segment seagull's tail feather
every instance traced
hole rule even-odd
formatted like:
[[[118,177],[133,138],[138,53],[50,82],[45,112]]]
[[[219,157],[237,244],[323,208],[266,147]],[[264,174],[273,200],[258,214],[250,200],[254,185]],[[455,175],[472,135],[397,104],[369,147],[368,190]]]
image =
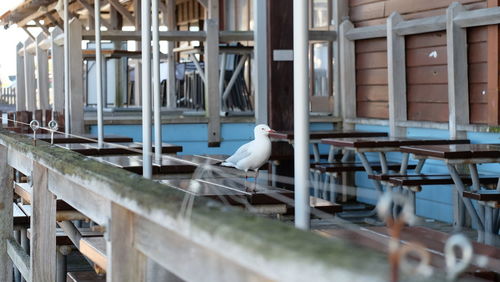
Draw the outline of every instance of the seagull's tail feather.
[[[230,167],[236,167],[235,164],[225,161],[220,164],[221,166]]]

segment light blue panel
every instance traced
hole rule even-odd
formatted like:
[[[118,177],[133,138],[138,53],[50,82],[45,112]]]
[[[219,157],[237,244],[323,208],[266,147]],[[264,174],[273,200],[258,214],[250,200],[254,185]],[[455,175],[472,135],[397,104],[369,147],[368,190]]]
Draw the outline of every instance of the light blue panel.
[[[453,219],[453,207],[450,205],[446,205],[442,203],[424,200],[418,200],[417,203],[417,208],[416,213],[418,216],[435,219],[441,221],[445,222],[452,223]]]
[[[452,203],[452,191],[455,189],[450,185],[434,185],[430,186],[427,185],[422,187],[422,191],[417,193],[416,192],[417,200],[426,200],[433,201],[437,203],[441,203],[451,205]]]
[[[334,126],[333,123],[311,123],[310,126],[310,131],[315,131],[330,130],[334,130]]]
[[[447,130],[434,129],[422,128],[408,128],[407,131],[407,137],[410,138],[425,138],[444,139],[448,139],[449,137],[449,131]]]
[[[104,128],[104,135],[111,134],[124,136],[131,137],[136,142],[141,142],[142,140],[142,126],[140,125],[105,125]],[[91,126],[90,129],[90,134],[97,135],[97,126]]]
[[[389,131],[389,127],[385,126],[371,125],[365,125],[359,124],[355,126],[355,130],[362,131],[367,131],[380,132],[384,132],[388,133]]]
[[[494,144],[500,144],[500,133],[488,133],[472,132],[468,132],[467,135],[468,139],[470,139],[472,143],[483,144],[489,144],[487,143]]]

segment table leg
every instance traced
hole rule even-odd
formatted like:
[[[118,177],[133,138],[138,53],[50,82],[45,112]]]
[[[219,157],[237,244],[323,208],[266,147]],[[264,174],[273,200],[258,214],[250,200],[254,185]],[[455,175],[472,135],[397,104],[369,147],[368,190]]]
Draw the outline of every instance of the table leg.
[[[388,174],[388,167],[387,160],[386,156],[384,152],[379,152],[379,157],[381,165],[383,175],[384,174]]]
[[[409,158],[409,153],[402,153],[402,159],[400,171],[399,173],[402,175],[405,175],[407,173],[407,169]]]
[[[362,163],[365,170],[368,175],[373,175],[373,170],[370,165],[364,152],[358,152],[358,155]],[[374,183],[375,188],[379,193],[383,193],[383,189],[381,184],[378,180],[372,179],[373,185]]]
[[[314,143],[312,144],[313,148],[314,160],[317,164],[318,163],[320,162],[320,158],[319,147],[318,143]]]
[[[473,190],[475,190],[477,191],[481,189],[480,185],[480,181],[478,172],[476,164],[469,164],[468,166],[471,175],[472,183]],[[479,217],[484,220],[485,216],[485,206],[483,205],[479,205],[478,207]],[[486,224],[484,225],[487,225],[486,222],[482,221]]]
[[[348,162],[351,155],[351,151],[349,150],[344,150],[344,152],[343,156],[341,160],[341,162]]]
[[[335,150],[336,152],[335,146],[331,145],[329,149],[328,158],[328,162],[330,162],[330,163],[334,161],[335,157],[335,152],[336,154]]]
[[[418,174],[420,174],[426,161],[426,159],[419,159],[417,165],[415,169],[415,173]]]
[[[493,208],[489,206],[485,206],[485,219],[484,217],[485,224],[484,222],[485,228],[485,243],[488,244],[492,244],[494,240],[493,230],[494,230],[495,221],[496,221],[493,217]]]
[[[459,197],[463,202],[472,219],[473,222],[477,225],[479,230],[484,230],[484,225],[480,218],[479,217],[470,199],[468,198],[464,198],[463,195],[465,188],[460,176],[454,166],[450,164],[447,164],[447,166],[454,182],[455,183],[455,187],[459,193]]]

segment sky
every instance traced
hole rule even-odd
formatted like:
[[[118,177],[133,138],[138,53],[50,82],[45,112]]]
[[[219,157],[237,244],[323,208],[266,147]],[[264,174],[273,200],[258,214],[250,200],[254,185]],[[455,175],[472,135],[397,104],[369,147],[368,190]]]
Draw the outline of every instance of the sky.
[[[2,82],[6,81],[9,75],[15,75],[16,71],[16,45],[20,42],[26,40],[28,36],[24,31],[16,26],[13,26],[6,30],[0,26],[0,78]],[[24,1],[22,0],[8,0],[2,2],[0,6],[0,15],[3,15],[7,11],[14,8]]]

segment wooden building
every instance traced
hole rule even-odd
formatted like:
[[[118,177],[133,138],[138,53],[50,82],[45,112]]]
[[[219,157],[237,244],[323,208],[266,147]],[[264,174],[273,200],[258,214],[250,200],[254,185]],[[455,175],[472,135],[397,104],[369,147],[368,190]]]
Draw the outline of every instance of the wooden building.
[[[2,27],[24,29],[27,39],[17,45],[16,113],[6,113],[7,123],[0,131],[0,281],[82,281],[86,274],[94,281],[305,281],[430,280],[485,278],[497,282],[500,276],[499,233],[500,147],[473,145],[499,142],[500,115],[499,0],[492,0],[88,0],[28,0],[0,17]],[[284,135],[275,135],[265,180],[255,181],[255,190],[248,188],[247,173],[219,167],[219,163],[241,145],[253,139],[254,125],[264,123]],[[370,222],[381,209],[388,227],[359,224],[347,215],[361,206]],[[67,272],[67,256],[73,253],[94,270],[85,273]],[[410,226],[417,217],[444,227],[439,232],[426,226]],[[462,248],[466,268],[458,268],[454,248]],[[52,133],[35,141],[7,130],[30,134]],[[452,229],[476,235],[477,239],[445,232]],[[403,216],[392,211],[391,201],[402,206]],[[377,139],[357,143],[342,137]],[[320,138],[327,130],[337,137]],[[358,163],[348,150],[358,153]],[[408,177],[407,170],[415,170],[416,174]]]

